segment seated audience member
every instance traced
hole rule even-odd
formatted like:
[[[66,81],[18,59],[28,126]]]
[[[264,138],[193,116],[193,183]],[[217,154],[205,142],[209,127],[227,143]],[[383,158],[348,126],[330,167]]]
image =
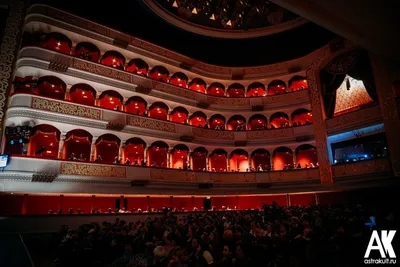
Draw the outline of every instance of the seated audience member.
[[[299,162],[296,168],[298,169],[301,169],[302,168],[300,163]]]
[[[131,165],[131,160],[130,162],[129,158],[126,158],[125,163],[125,165]],[[136,163],[138,162],[136,161],[135,161]],[[137,166],[137,165],[136,164],[136,166]]]
[[[119,157],[115,157],[114,162],[112,163],[116,164],[120,164],[121,162],[120,158]]]
[[[86,161],[86,157],[85,159],[84,154],[81,153],[79,159],[81,161]]]
[[[75,157],[75,153],[71,153],[68,159],[69,160],[73,161],[77,160],[76,155]]]
[[[95,161],[98,162],[102,162],[103,160],[101,156],[102,155],[97,155],[97,157]]]

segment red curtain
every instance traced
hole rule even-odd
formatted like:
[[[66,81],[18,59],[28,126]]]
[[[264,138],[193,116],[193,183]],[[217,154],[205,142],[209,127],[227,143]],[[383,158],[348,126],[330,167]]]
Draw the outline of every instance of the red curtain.
[[[209,126],[211,129],[215,129],[217,125],[218,126],[221,127],[221,125],[224,130],[225,128],[225,120],[224,120],[221,118],[212,118],[214,119],[210,120],[210,124]]]
[[[252,120],[251,121],[248,125],[249,126],[249,130],[262,130],[266,128],[267,126],[268,125],[266,120],[261,118],[257,118]]]
[[[290,194],[290,204],[293,206],[306,206],[315,205],[315,195],[313,194]]]
[[[242,129],[242,128],[240,127],[244,127],[243,130],[244,128],[245,130],[245,121],[243,120],[230,120],[230,121],[227,126],[228,131],[229,130],[233,130]]]
[[[270,124],[274,126],[276,128],[280,128],[287,123],[289,123],[289,120],[287,118],[283,117],[277,117],[273,118],[270,122]]]
[[[241,172],[247,171],[245,170],[249,168],[248,159],[248,158],[246,155],[242,155],[234,154],[229,161],[230,170],[232,171],[233,170],[237,171],[240,169]]]
[[[293,81],[290,86],[291,91],[295,91],[299,90],[306,89],[308,88],[308,84],[307,80],[295,80],[297,81]]]
[[[196,171],[206,169],[207,171],[206,167],[207,163],[206,164],[207,157],[205,153],[196,153],[196,152],[192,154],[191,159],[192,170]]]
[[[113,67],[119,69],[124,69],[124,59],[122,58],[117,57],[113,55],[109,55],[107,56],[101,60],[101,64],[105,64],[104,65]]]
[[[46,158],[56,159],[58,157],[59,143],[58,137],[56,132],[44,132],[39,130],[35,130],[37,131],[30,137],[30,141],[28,147],[28,155],[31,156],[41,157]],[[42,146],[44,151],[40,154],[35,155],[37,151],[42,148]]]
[[[48,81],[42,81],[39,86],[37,90],[38,95],[59,99],[64,99],[65,95],[65,89],[62,84],[52,83],[46,82]]]
[[[298,125],[299,123],[303,125],[307,123],[306,122],[307,120],[309,123],[313,123],[313,118],[311,112],[304,112],[306,113],[297,114],[293,116],[293,122],[296,122]]]
[[[118,108],[118,110],[121,110],[122,104],[120,98],[113,96],[104,95],[98,102],[98,106],[101,107],[108,109],[114,110]]]
[[[167,149],[165,148],[160,148],[152,147],[152,148],[148,150],[148,165],[151,166],[154,162],[156,166],[157,167],[167,167]]]
[[[276,152],[274,155],[273,160],[273,164],[274,170],[283,170],[285,166],[285,165],[290,164],[293,168],[293,157],[292,153],[286,152]]]
[[[134,101],[130,101],[129,103],[125,105],[125,111],[132,114],[143,115],[145,115],[144,114],[146,110],[146,104],[142,102]]]
[[[221,155],[215,154],[209,158],[210,167],[210,171],[213,171],[214,168],[216,172],[223,172],[228,170],[227,161],[226,155]]]
[[[115,157],[119,157],[119,147],[117,142],[115,141],[111,141],[101,140],[96,143],[95,147],[96,149],[96,153],[95,157],[96,159],[98,155],[100,155],[103,161],[101,162],[106,163],[112,163],[115,161]]]
[[[27,214],[47,214],[50,209],[55,213],[57,212],[60,207],[60,196],[38,196],[32,195],[28,197],[27,210]]]
[[[251,161],[252,163],[252,167],[256,169],[257,170],[259,165],[261,165],[262,169],[265,170],[267,164],[270,168],[271,167],[270,156],[269,158],[268,154],[261,154],[255,153],[257,154],[254,154]]]
[[[94,52],[89,50],[83,46],[82,45],[79,49],[75,49],[73,54],[74,54],[75,57],[80,57],[82,54],[87,60],[86,56],[89,55],[91,57],[91,61],[95,62],[97,63],[99,59],[99,54],[98,52]]]
[[[123,150],[123,159],[124,163],[129,157],[129,159],[132,164],[137,160],[139,165],[141,164],[141,160],[144,159],[144,149],[143,144],[134,144],[130,143],[126,145]]]
[[[203,127],[205,125],[206,121],[206,119],[200,116],[193,116],[189,119],[190,125],[196,126],[200,126]]]
[[[79,88],[77,88],[70,92],[68,96],[69,101],[73,102],[74,103],[92,106],[96,105],[95,104],[95,96],[92,91]]]
[[[227,92],[227,96],[230,97],[243,97],[245,96],[245,92],[244,89],[240,88],[229,88]]]
[[[185,123],[187,119],[187,114],[184,112],[178,111],[174,111],[174,112],[170,114],[170,121],[171,121],[179,123]]]
[[[174,150],[174,151],[170,156],[171,163],[171,167],[177,169],[183,169],[188,166],[187,165],[188,151],[182,150]]]
[[[286,87],[282,85],[271,85],[273,86],[269,86],[268,91],[268,95],[282,94],[286,92]]]
[[[318,162],[317,153],[315,149],[310,149],[308,150],[301,150],[297,153],[296,158],[296,164],[298,164],[300,163],[302,168],[304,168],[306,167],[306,163],[310,168],[310,164],[313,163],[315,167],[317,162]]]
[[[135,73],[139,75],[141,75],[146,76],[148,72],[148,68],[146,67],[139,68],[135,63],[131,63],[126,69],[128,72]]]
[[[165,73],[162,73],[157,70],[153,70],[149,73],[148,77],[152,79],[164,82],[168,82],[168,79],[169,75]]]
[[[42,43],[42,47],[48,49],[66,54],[70,54],[71,53],[71,49],[68,42],[64,41],[60,41],[55,38],[51,37],[50,37]]]
[[[80,137],[73,135],[72,135],[67,139],[65,140],[64,144],[64,148],[63,159],[68,159],[70,158],[73,153],[77,159],[85,159],[88,161],[90,160],[91,146],[91,142],[90,142],[88,137]]]
[[[210,86],[208,89],[207,94],[217,96],[224,96],[225,92],[224,93],[224,88],[219,87],[215,86]]]
[[[185,79],[181,79],[177,76],[176,76],[172,78],[171,78],[169,82],[171,82],[169,83],[177,86],[186,88],[187,86],[187,80]]]
[[[192,83],[189,85],[189,89],[195,91],[202,93],[205,93],[206,92],[206,88],[205,85],[202,84]]]
[[[261,87],[254,87],[256,88],[252,88],[248,90],[247,95],[249,97],[265,96],[266,94],[265,89],[264,89]]]
[[[152,107],[149,111],[149,117],[158,119],[163,120],[167,120],[167,115],[168,111],[164,108],[160,107]]]
[[[232,209],[236,206],[237,206],[236,196],[229,196],[227,197],[211,197],[211,206],[217,208],[215,209],[220,209],[223,207]]]

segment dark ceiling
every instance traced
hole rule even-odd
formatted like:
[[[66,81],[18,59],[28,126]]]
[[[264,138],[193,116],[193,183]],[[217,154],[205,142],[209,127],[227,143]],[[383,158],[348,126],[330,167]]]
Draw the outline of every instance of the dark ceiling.
[[[221,39],[198,35],[183,30],[172,25],[158,17],[139,0],[124,1],[116,0],[110,2],[88,1],[44,0],[37,0],[31,2],[47,4],[120,31],[145,40],[185,55],[207,63],[225,66],[253,66],[269,64],[290,60],[304,56],[326,44],[335,37],[333,33],[315,24],[310,22],[291,30],[272,35],[249,39]]]

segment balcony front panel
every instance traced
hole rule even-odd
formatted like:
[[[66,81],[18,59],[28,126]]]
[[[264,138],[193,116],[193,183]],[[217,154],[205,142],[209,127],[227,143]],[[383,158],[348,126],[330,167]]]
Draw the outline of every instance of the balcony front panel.
[[[379,105],[375,105],[370,107],[365,108],[335,117],[326,120],[327,130],[329,134],[333,134],[348,131],[365,127],[381,122],[381,116],[380,109]]]
[[[336,178],[342,178],[354,176],[371,175],[381,173],[391,173],[391,166],[389,160],[386,158],[380,158],[382,159],[367,160],[354,162],[350,163],[334,165],[332,167],[333,176]]]
[[[71,161],[64,161],[25,157],[21,156],[19,157],[12,157],[8,165],[4,170],[5,174],[9,173],[30,176],[34,174],[39,175],[56,175],[54,182],[71,179],[79,181],[85,181],[100,182],[105,180],[126,181],[157,181],[185,183],[187,182],[194,183],[239,184],[259,183],[304,182],[319,179],[319,169],[303,169],[288,171],[254,172],[231,172],[225,173],[211,172],[191,171],[146,167],[142,167],[95,163]]]
[[[239,74],[248,79],[252,78],[257,79],[275,75],[287,74],[289,69],[294,68],[298,68],[305,69],[314,60],[316,53],[297,59],[280,63],[262,66],[248,67],[228,67],[213,65],[198,61],[161,47],[117,31],[82,18],[51,7],[42,5],[34,5],[29,10],[25,23],[47,24],[48,28],[58,28],[58,31],[67,35],[72,32],[75,36],[79,34],[92,41],[100,47],[111,46],[115,38],[126,41],[128,45],[126,49],[118,49],[125,52],[127,58],[130,58],[138,54],[142,57],[150,58],[162,65],[167,63],[171,68],[180,69],[182,63],[190,67],[190,73],[196,73],[205,77],[210,77],[227,80],[232,79],[232,74]]]
[[[236,110],[238,109],[250,111],[253,106],[263,106],[271,109],[289,107],[309,103],[308,90],[302,90],[294,92],[261,97],[243,98],[239,98],[219,97],[210,95],[206,95],[195,91],[154,80],[110,67],[78,58],[37,47],[26,47],[21,50],[18,65],[17,67],[30,66],[53,69],[63,72],[69,75],[94,81],[116,87],[147,94],[157,97],[166,98],[181,103],[194,106],[201,105],[209,105],[207,109],[220,110]],[[30,60],[31,58],[38,60],[37,62]]]
[[[312,125],[307,125],[295,127],[290,127],[278,129],[271,129],[255,131],[235,131],[206,129],[189,125],[167,121],[136,115],[127,114],[122,112],[94,107],[80,105],[65,101],[27,94],[16,94],[11,97],[9,117],[22,116],[40,116],[37,118],[45,118],[35,113],[29,112],[29,109],[36,110],[44,114],[46,119],[59,122],[71,123],[71,117],[75,117],[79,121],[79,125],[85,124],[85,120],[88,120],[88,125],[93,125],[94,121],[98,124],[107,125],[111,129],[115,126],[122,127],[125,132],[140,134],[140,132],[145,135],[151,133],[155,136],[166,136],[174,137],[178,139],[182,136],[186,136],[193,137],[197,140],[206,142],[210,140],[221,141],[225,141],[232,145],[236,141],[250,141],[253,143],[268,142],[272,143],[285,142],[294,142],[297,137],[302,137],[307,136],[312,138]]]

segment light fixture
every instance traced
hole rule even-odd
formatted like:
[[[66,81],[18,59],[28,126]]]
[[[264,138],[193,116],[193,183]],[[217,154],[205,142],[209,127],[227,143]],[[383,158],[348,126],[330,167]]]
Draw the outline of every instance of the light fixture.
[[[198,14],[197,11],[197,10],[198,9],[194,8],[193,7],[192,14]]]
[[[176,2],[175,0],[172,6],[176,8],[178,8],[177,0]]]

